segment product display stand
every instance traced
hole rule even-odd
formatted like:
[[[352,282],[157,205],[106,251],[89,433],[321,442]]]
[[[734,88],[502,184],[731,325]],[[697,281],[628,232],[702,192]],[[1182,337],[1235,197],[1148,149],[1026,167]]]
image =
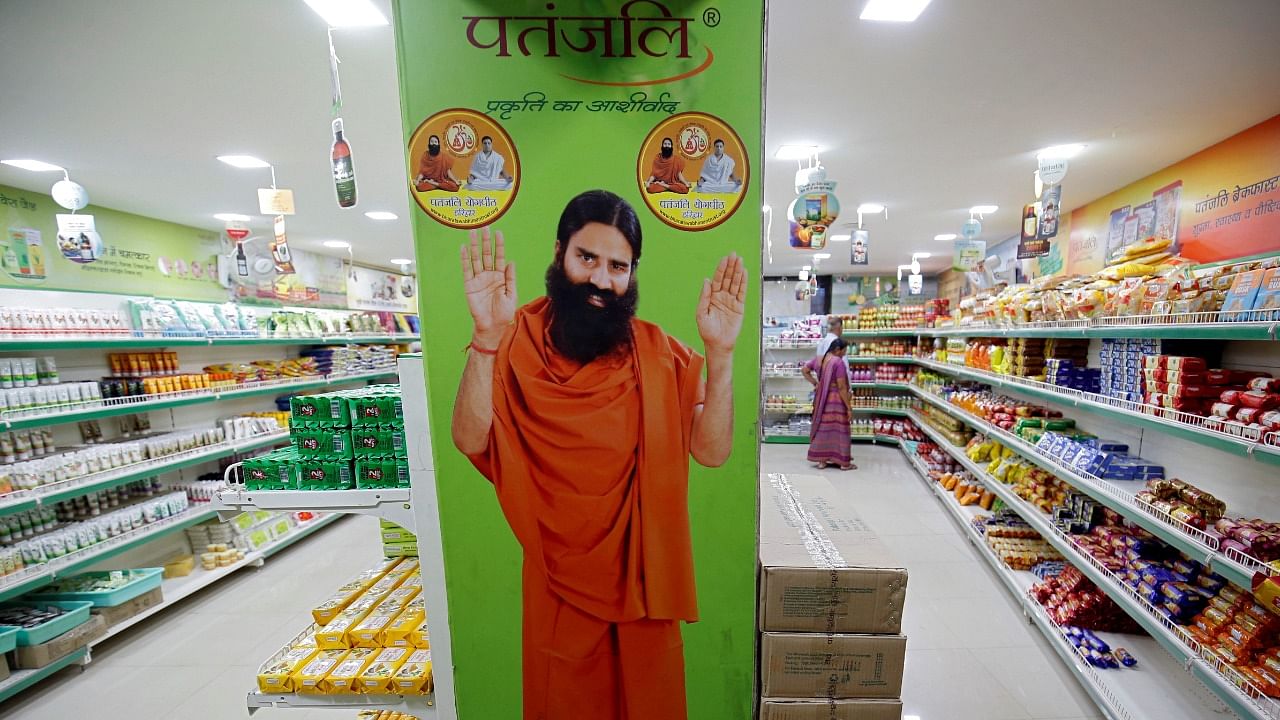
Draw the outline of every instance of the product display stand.
[[[373,515],[393,522],[418,536],[419,560],[432,663],[433,693],[421,696],[392,694],[366,695],[265,694],[255,689],[247,692],[246,705],[250,715],[260,708],[371,708],[400,711],[426,719],[456,720],[443,553],[440,541],[440,521],[426,404],[416,400],[426,397],[424,368],[421,355],[405,355],[399,361],[411,489],[313,491],[246,491],[236,479],[237,466],[228,469],[229,488],[219,491],[211,505],[215,511],[233,515],[249,509],[303,510]]]

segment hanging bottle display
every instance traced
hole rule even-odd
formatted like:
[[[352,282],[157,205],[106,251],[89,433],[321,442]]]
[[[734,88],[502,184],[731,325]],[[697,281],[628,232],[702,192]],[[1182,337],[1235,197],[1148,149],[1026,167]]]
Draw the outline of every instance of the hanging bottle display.
[[[331,151],[331,160],[337,198],[339,206],[345,208],[353,207],[357,204],[356,184],[350,147],[344,137],[343,122],[342,118],[336,118],[332,124],[334,139]]]
[[[237,242],[236,247],[236,258],[237,272],[240,277],[249,277],[248,260],[242,242]]]

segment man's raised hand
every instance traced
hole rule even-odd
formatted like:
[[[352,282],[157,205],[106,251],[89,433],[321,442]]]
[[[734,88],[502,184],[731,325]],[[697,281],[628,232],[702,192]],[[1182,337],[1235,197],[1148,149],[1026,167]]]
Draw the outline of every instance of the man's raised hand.
[[[461,246],[461,259],[467,304],[474,323],[473,341],[487,351],[496,349],[507,327],[514,319],[516,307],[516,286],[514,265],[506,261],[504,237],[500,231],[492,235],[487,227],[478,233],[473,229],[469,234],[469,244]]]
[[[713,279],[705,280],[699,300],[696,319],[699,333],[707,352],[732,352],[743,323],[746,288],[746,274],[742,258],[733,253],[720,260]]]

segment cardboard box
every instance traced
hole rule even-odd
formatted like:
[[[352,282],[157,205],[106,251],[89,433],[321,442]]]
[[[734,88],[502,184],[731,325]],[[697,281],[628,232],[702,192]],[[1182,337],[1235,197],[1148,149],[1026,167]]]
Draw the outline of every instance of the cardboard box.
[[[107,625],[101,616],[91,615],[88,621],[44,643],[38,645],[19,647],[15,650],[16,669],[36,669],[44,667],[99,638],[105,634]]]
[[[155,588],[117,606],[111,607],[96,607],[91,610],[92,614],[102,617],[107,626],[111,627],[137,615],[146,610],[163,602],[162,588]]]
[[[761,638],[762,696],[773,698],[894,698],[900,697],[905,661],[906,637],[899,635],[875,635],[796,633],[764,633]]]
[[[759,554],[762,570],[759,605],[760,629],[766,631],[899,634],[907,585],[907,571],[862,520],[849,509],[828,480],[814,475],[767,476],[762,483],[761,537]]]
[[[762,698],[760,720],[901,720],[902,702],[896,699],[790,699]]]
[[[10,676],[10,670],[5,655],[0,655],[0,681],[3,681]]]

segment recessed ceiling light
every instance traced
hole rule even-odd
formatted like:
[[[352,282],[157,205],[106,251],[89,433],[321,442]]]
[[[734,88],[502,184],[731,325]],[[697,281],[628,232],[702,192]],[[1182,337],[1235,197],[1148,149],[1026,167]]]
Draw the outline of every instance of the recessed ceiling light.
[[[842,242],[851,240],[851,234],[839,234],[837,235],[832,235],[829,239],[833,242]]]
[[[931,0],[868,0],[860,16],[861,20],[897,22],[911,22],[916,20]]]
[[[1048,147],[1037,152],[1037,159],[1069,159],[1074,157],[1080,153],[1086,146],[1082,144],[1067,144]]]
[[[219,155],[216,159],[234,167],[243,169],[262,168],[270,167],[269,163],[253,156],[245,155]]]
[[[927,259],[931,257],[933,253],[927,252],[913,252],[912,255],[913,260],[918,259]]]
[[[998,205],[975,205],[970,208],[968,212],[975,214],[992,214],[998,210]]]
[[[323,242],[324,247],[339,249],[346,249],[351,247],[349,242],[341,240],[327,240]]]
[[[823,260],[828,259],[832,257],[830,253],[816,253],[813,257],[817,260]]]
[[[212,216],[216,219],[226,222],[248,222],[251,218],[247,215],[235,213],[217,213]]]
[[[883,204],[871,202],[872,203],[863,203],[858,206],[857,211],[860,214],[876,214],[884,211],[885,207]]]
[[[387,25],[388,21],[370,0],[304,0],[309,7],[319,15],[330,27],[366,27]]]
[[[800,269],[808,271],[813,269],[811,265],[805,265]]]
[[[371,219],[381,221],[389,221],[399,219],[397,214],[385,211],[371,211],[364,213],[365,216]]]
[[[62,171],[62,167],[38,160],[30,159],[9,159],[5,160],[0,160],[0,164],[8,165],[22,169],[35,172]]]
[[[956,239],[957,235],[953,233],[946,233],[942,234],[935,235],[934,240],[939,241],[951,241]]]
[[[806,159],[817,154],[819,148],[815,145],[783,145],[775,152],[775,157],[779,159],[790,160],[797,160]]]
[[[409,259],[405,258],[391,258],[390,262],[397,265],[410,265],[413,261]]]

